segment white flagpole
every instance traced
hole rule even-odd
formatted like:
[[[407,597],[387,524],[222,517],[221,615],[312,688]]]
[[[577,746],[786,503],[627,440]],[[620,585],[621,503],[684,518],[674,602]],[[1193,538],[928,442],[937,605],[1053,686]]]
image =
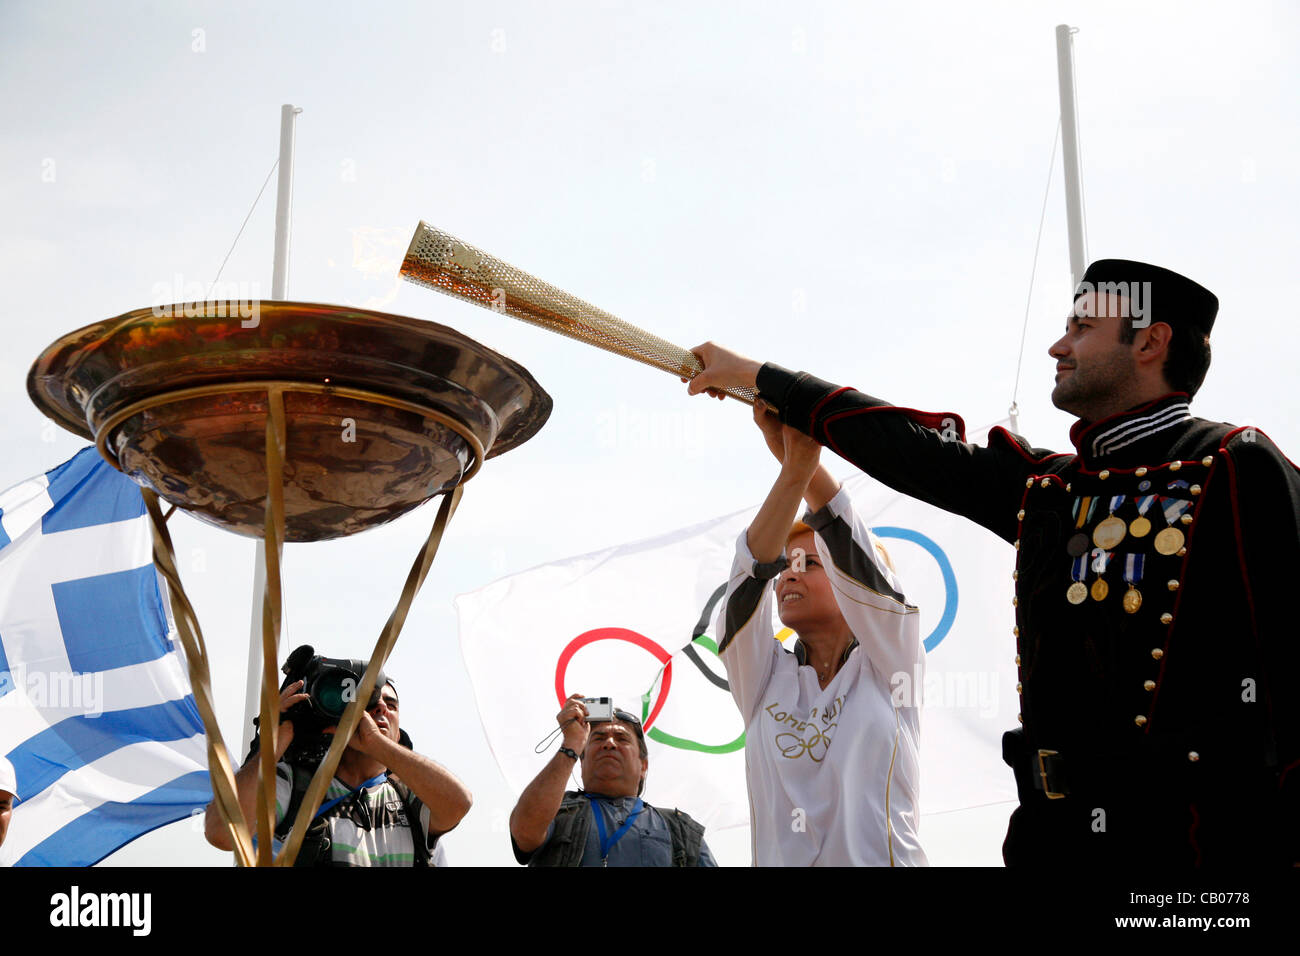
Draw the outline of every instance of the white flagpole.
[[[1070,263],[1073,287],[1077,288],[1086,267],[1086,253],[1082,223],[1082,206],[1077,119],[1075,108],[1075,96],[1073,54],[1071,35],[1078,30],[1065,25],[1058,25],[1055,32],[1057,49],[1061,131]]]
[[[294,147],[296,115],[303,110],[290,104],[283,104],[281,110],[273,274],[271,299],[283,301],[286,297],[288,279]],[[248,658],[244,723],[240,730],[241,748],[243,739],[260,709],[260,697],[262,646],[262,617],[266,586],[266,565],[264,548],[260,540],[255,547],[255,561]],[[242,751],[236,756],[242,758]]]

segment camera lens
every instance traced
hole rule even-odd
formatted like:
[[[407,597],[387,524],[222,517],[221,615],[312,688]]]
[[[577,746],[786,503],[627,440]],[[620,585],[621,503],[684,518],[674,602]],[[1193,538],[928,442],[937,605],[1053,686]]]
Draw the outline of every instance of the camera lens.
[[[311,689],[311,697],[321,713],[336,720],[341,718],[348,704],[355,699],[358,682],[356,675],[342,669],[334,668],[322,673],[318,676]]]

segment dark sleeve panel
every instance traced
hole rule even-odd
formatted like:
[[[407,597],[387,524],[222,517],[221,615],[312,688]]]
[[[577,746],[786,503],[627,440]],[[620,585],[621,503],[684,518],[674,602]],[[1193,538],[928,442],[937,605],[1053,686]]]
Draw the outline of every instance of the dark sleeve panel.
[[[830,550],[833,563],[843,573],[876,592],[891,598],[902,604],[907,604],[904,595],[894,589],[876,563],[875,556],[866,553],[864,549],[853,537],[852,528],[844,519],[833,514],[827,505],[818,511],[805,516],[805,522],[819,534]]]
[[[719,655],[725,652],[734,638],[755,613],[770,579],[761,579],[748,577],[740,583],[727,602],[724,621],[725,629],[718,651]]]
[[[763,366],[757,379],[761,396],[779,410],[782,421],[805,432],[871,476],[895,490],[972,520],[1010,542],[1017,534],[1016,514],[1027,477],[1053,469],[1053,460],[1067,461],[1070,457],[1031,447],[1022,439],[1001,428],[992,429],[987,447],[966,442],[964,422],[956,413],[933,413],[897,407],[851,388],[839,387],[804,373],[794,373],[770,364]]]

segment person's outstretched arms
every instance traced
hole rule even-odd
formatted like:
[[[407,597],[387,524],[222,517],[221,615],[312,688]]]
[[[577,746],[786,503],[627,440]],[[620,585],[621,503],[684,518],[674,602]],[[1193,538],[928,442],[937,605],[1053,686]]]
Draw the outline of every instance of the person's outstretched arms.
[[[570,775],[575,763],[574,759],[558,750],[544,768],[524,790],[510,816],[510,833],[516,849],[516,857],[523,856],[522,863],[546,841],[548,830],[561,805]],[[557,722],[562,729],[563,746],[581,755],[585,749],[589,732],[586,707],[582,702],[580,693],[569,696],[564,707],[557,716]]]

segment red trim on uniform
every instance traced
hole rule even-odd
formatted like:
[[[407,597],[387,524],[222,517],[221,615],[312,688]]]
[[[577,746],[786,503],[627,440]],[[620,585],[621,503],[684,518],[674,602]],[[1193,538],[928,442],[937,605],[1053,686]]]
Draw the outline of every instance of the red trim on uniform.
[[[1300,766],[1300,759],[1297,760],[1283,768],[1283,769],[1279,776],[1279,790],[1283,789],[1285,785],[1285,780],[1288,773],[1292,770]]]
[[[1284,458],[1291,467],[1300,470],[1300,466],[1297,465],[1289,459],[1263,430],[1254,426],[1239,426],[1224,437],[1222,444],[1224,446],[1235,436],[1240,433],[1247,431],[1252,431],[1258,435],[1262,435],[1269,440],[1270,443],[1274,445],[1274,449]],[[1220,452],[1226,454],[1226,447],[1221,447]]]
[[[1024,458],[1027,463],[1034,464],[1040,464],[1053,458],[1064,457],[1078,457],[1069,455],[1069,453],[1051,453],[1041,458],[1033,458],[1007,429],[1001,426],[997,426],[989,430],[988,436],[990,443],[995,434],[1000,434],[1008,444]]]
[[[901,407],[884,405],[843,411],[830,416],[822,423],[823,431],[828,434],[829,426],[838,420],[870,412],[889,411],[902,413],[912,421],[926,428],[937,430],[943,430],[945,419],[951,419],[957,427],[959,441],[966,441],[964,422],[960,416],[953,413],[932,413]]]
[[[813,408],[810,413],[808,430],[810,435],[814,432],[817,414],[825,404],[842,393],[852,390],[850,386],[842,386],[823,397]]]

